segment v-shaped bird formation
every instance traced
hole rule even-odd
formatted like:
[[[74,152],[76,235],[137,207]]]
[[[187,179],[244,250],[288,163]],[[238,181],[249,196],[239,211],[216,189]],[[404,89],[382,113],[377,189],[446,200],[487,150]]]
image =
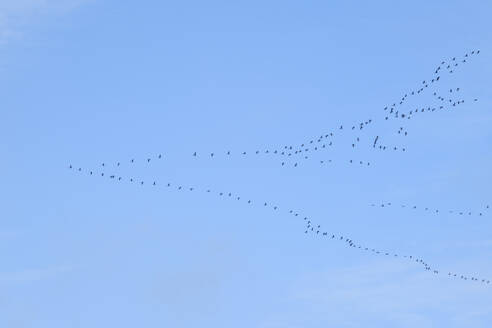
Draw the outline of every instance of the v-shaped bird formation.
[[[450,75],[481,52],[475,49],[460,58],[454,57],[448,60],[444,60],[438,65],[430,78],[424,80],[415,88],[406,92],[396,101],[384,107],[384,115],[379,119],[372,118],[361,120],[354,124],[338,124],[330,131],[296,145],[285,145],[269,148],[255,148],[248,150],[202,151],[194,150],[190,151],[188,161],[199,158],[216,161],[236,157],[244,158],[257,157],[268,157],[278,161],[280,166],[301,167],[304,161],[313,160],[320,165],[329,165],[332,161],[371,168],[372,164],[368,160],[335,158],[321,159],[310,155],[328,152],[336,146],[343,147],[357,151],[362,147],[382,151],[404,152],[408,156],[407,146],[388,143],[382,132],[371,131],[370,137],[360,135],[359,131],[374,129],[374,123],[390,124],[392,122],[396,124],[394,136],[406,140],[410,133],[405,123],[412,118],[425,119],[425,113],[436,113],[476,102],[477,98],[467,102],[461,95],[461,87],[455,87],[442,90],[438,89],[444,75]],[[251,206],[258,206],[270,211],[289,215],[302,220],[305,226],[304,234],[321,238],[331,242],[341,243],[346,247],[372,255],[396,258],[418,264],[427,272],[452,278],[490,284],[490,280],[475,275],[466,275],[453,272],[443,272],[416,255],[378,249],[353,240],[346,235],[324,229],[311,218],[291,209],[269,202],[253,200],[231,192],[172,184],[170,182],[146,181],[132,177],[123,177],[118,174],[120,167],[124,165],[132,167],[137,163],[144,163],[148,166],[166,159],[165,152],[143,158],[131,158],[127,160],[101,163],[97,169],[89,170],[69,164],[69,169],[90,176],[107,178],[118,183],[126,183],[159,189],[167,189],[179,192],[197,192],[245,203]],[[489,210],[489,205],[485,205],[482,209],[471,211],[420,206],[412,204],[383,202],[370,204],[373,208],[395,208],[432,213],[436,215],[485,216]],[[407,102],[411,99],[416,100],[429,89],[433,89],[429,95],[437,104],[420,105],[416,108],[408,109]],[[351,142],[347,143],[337,140],[337,136],[350,135]]]

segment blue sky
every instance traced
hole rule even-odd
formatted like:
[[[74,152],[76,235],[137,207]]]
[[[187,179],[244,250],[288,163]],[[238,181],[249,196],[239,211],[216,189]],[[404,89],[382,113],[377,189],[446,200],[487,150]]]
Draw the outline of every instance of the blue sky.
[[[5,327],[198,327],[488,327],[492,321],[491,285],[447,278],[446,271],[492,279],[491,213],[484,206],[491,204],[491,107],[490,88],[492,41],[490,37],[492,4],[486,1],[377,1],[373,2],[317,1],[178,2],[144,1],[137,4],[98,0],[10,1],[0,2],[0,142],[2,179],[0,225],[0,326]],[[386,120],[383,108],[431,79],[438,64],[477,49],[481,51],[420,95],[408,98],[401,110],[440,105],[431,92],[466,100],[449,110],[420,113],[408,121]],[[378,249],[421,257],[443,274],[435,275],[408,261],[352,250],[343,244],[306,234],[302,217],[307,216],[328,231]],[[286,160],[264,151],[305,143],[335,131],[333,147]],[[398,151],[371,148],[376,134],[381,144],[398,147]],[[372,119],[364,130],[349,131],[351,125]],[[399,204],[416,205],[419,209],[400,208]],[[423,208],[440,209],[440,214],[431,214]],[[391,201],[390,207],[370,206]],[[448,210],[474,213],[460,216]],[[298,218],[289,214],[288,209],[301,213]],[[119,182],[108,178],[112,174],[123,179]],[[403,126],[408,136],[396,133]],[[143,186],[127,181],[146,181]]]

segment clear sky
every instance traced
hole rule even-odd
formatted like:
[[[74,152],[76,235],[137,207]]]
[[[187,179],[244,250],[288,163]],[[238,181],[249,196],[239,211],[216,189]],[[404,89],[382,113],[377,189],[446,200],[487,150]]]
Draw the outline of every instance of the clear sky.
[[[492,280],[492,211],[484,207],[492,202],[492,117],[491,110],[492,2],[486,1],[190,1],[0,0],[0,244],[0,327],[262,327],[489,327],[492,320],[492,285],[447,277],[448,271]],[[466,101],[447,110],[420,113],[409,120],[385,119],[383,108],[436,77],[434,70],[444,60],[459,59],[476,48],[481,51],[457,67],[419,95],[407,98],[399,110],[407,111],[441,104],[432,94]],[[349,237],[363,245],[422,258],[441,273],[435,274],[407,260],[360,251],[311,233],[305,234],[304,215],[328,232]],[[334,131],[333,145],[313,153],[284,157],[269,152],[313,140]],[[350,130],[351,125],[372,119],[363,130]],[[371,147],[376,135],[387,150]],[[299,217],[287,213],[292,208]]]

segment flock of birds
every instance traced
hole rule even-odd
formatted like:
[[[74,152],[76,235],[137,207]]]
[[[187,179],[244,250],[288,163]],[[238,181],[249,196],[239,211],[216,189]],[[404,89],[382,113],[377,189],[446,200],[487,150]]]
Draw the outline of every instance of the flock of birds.
[[[437,274],[443,274],[453,278],[490,284],[490,280],[482,278],[450,272],[444,273],[417,256],[373,248],[355,241],[345,235],[327,231],[317,224],[310,218],[290,209],[286,209],[270,202],[258,202],[233,193],[165,183],[161,185],[158,181],[150,181],[138,180],[132,177],[126,178],[117,174],[107,173],[103,171],[119,168],[124,164],[134,164],[139,161],[149,164],[164,159],[163,153],[140,160],[133,159],[114,163],[101,163],[102,170],[89,170],[69,164],[69,169],[92,176],[106,177],[117,182],[127,182],[138,185],[156,188],[160,187],[177,191],[202,192],[220,197],[244,202],[249,205],[259,206],[276,212],[283,213],[302,218],[305,224],[304,233],[339,242],[347,247],[371,254],[408,260],[420,265],[427,271]],[[190,156],[194,158],[228,158],[235,155],[243,157],[265,155],[281,158],[281,166],[291,165],[297,168],[302,160],[308,160],[311,153],[325,151],[331,148],[335,143],[334,137],[345,131],[350,132],[358,132],[368,127],[374,123],[375,119],[367,119],[356,124],[346,125],[340,124],[338,128],[296,145],[285,145],[280,147],[267,149],[257,149],[253,151],[234,151],[230,150],[219,152],[191,152]],[[431,94],[440,103],[436,106],[422,107],[407,111],[403,111],[402,107],[409,98],[418,96],[440,81],[443,73],[451,74],[461,65],[465,63],[472,57],[479,54],[479,49],[466,54],[460,60],[455,57],[448,61],[444,61],[435,69],[434,74],[430,79],[422,81],[419,87],[406,93],[396,102],[383,108],[385,113],[381,122],[385,122],[397,119],[409,120],[426,112],[430,113],[449,109],[465,103],[463,99],[456,100],[443,96],[436,91]],[[405,204],[394,205],[390,202],[377,204],[374,203],[370,206],[383,208],[394,206],[401,208],[420,209],[437,214],[444,213],[462,215],[470,215],[482,216],[489,208],[488,204],[483,211],[468,211],[442,210]],[[383,144],[379,135],[374,135],[366,145],[373,148],[384,151],[389,150],[406,152],[406,146],[390,146]],[[346,163],[370,166],[370,162],[349,159]],[[404,137],[408,136],[408,131],[404,126],[400,126],[396,134]],[[355,149],[359,146],[361,138],[357,135],[350,146]],[[451,88],[449,94],[459,94],[460,88]],[[320,160],[319,164],[331,163],[331,160]]]
[[[329,240],[338,242],[351,249],[357,250],[378,256],[399,258],[413,262],[423,266],[424,270],[436,274],[441,274],[443,273],[420,257],[409,254],[403,254],[393,251],[379,249],[365,245],[355,241],[347,235],[328,231],[322,228],[321,224],[316,224],[313,219],[298,212],[290,208],[285,208],[270,202],[254,200],[250,198],[244,197],[232,192],[198,188],[194,186],[186,186],[178,184],[165,183],[161,185],[158,181],[151,181],[139,180],[135,178],[127,178],[110,173],[109,174],[102,171],[95,171],[84,169],[80,167],[76,169],[73,165],[69,165],[69,169],[96,177],[107,178],[115,182],[135,184],[144,187],[149,186],[153,188],[165,188],[179,192],[200,192],[215,196],[224,199],[228,199],[237,201],[241,201],[250,206],[255,206],[279,213],[288,214],[296,218],[300,218],[304,221],[305,227],[304,233]],[[476,276],[472,276],[461,274],[454,272],[448,272],[447,276],[453,278],[478,282],[485,284],[490,284],[490,280]]]
[[[486,205],[482,211],[474,211],[452,210],[441,210],[439,209],[407,204],[393,204],[390,202],[383,202],[378,205],[374,203],[371,204],[372,207],[377,207],[384,208],[395,207],[406,208],[416,210],[423,210],[430,213],[436,214],[453,214],[461,216],[483,216],[489,209],[491,205]]]
[[[297,167],[300,163],[300,159],[309,159],[309,154],[327,150],[336,144],[335,137],[346,131],[358,131],[362,130],[376,121],[373,119],[368,119],[355,124],[348,126],[341,124],[338,128],[304,142],[299,145],[285,145],[277,148],[235,151],[230,150],[217,152],[199,152],[195,151],[189,154],[195,158],[225,159],[235,156],[239,156],[243,158],[253,156],[265,155],[285,157],[280,163],[283,167],[288,164],[287,160],[298,158],[291,166]],[[448,109],[465,103],[464,99],[456,100],[445,98],[434,92],[433,95],[442,104],[418,108],[404,112],[396,108],[403,105],[408,96],[421,94],[429,86],[424,79],[423,87],[405,94],[398,104],[394,103],[383,108],[388,112],[384,118],[387,121],[393,118],[410,119],[420,113],[431,112]],[[406,146],[392,146],[381,144],[380,138],[377,134],[367,145],[383,151],[389,150],[406,152]],[[351,144],[351,148],[357,148],[361,141],[361,137],[356,137]],[[396,134],[407,136],[409,131],[403,131],[404,127],[400,127]],[[359,161],[351,159],[346,161],[349,163],[357,163],[371,165],[366,161]],[[440,80],[440,76],[434,79],[429,83],[434,83]],[[146,160],[149,164],[153,158],[149,156]],[[125,162],[135,163],[136,159],[132,158],[131,160]],[[455,93],[461,90],[459,87],[454,89]],[[161,159],[163,155],[159,154],[156,159]],[[473,51],[474,55],[480,53],[480,51]],[[116,165],[119,166],[124,162],[117,162]],[[474,102],[479,101],[475,97]],[[325,161],[320,161],[321,165]],[[436,72],[440,70],[439,66]],[[452,93],[453,89],[448,91]]]

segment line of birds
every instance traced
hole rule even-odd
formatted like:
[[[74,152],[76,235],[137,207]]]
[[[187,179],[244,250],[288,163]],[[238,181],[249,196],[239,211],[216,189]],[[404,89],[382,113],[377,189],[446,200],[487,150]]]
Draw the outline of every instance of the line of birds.
[[[346,246],[355,249],[366,252],[370,252],[377,255],[396,257],[406,259],[423,266],[425,271],[431,272],[435,274],[440,274],[440,271],[435,268],[430,266],[427,262],[420,258],[412,255],[403,255],[393,252],[386,251],[362,245],[357,243],[349,237],[327,231],[321,228],[321,225],[315,223],[308,217],[300,214],[292,209],[285,210],[277,205],[267,202],[262,201],[258,202],[229,192],[217,191],[209,189],[200,189],[193,187],[187,187],[168,183],[163,185],[165,188],[172,189],[179,191],[200,191],[223,198],[235,199],[237,201],[242,201],[250,205],[256,205],[278,212],[287,213],[295,217],[303,218],[306,225],[305,234],[313,234],[331,240],[335,240],[341,242]],[[86,173],[91,176],[96,176],[105,177],[118,182],[127,182],[144,186],[160,187],[161,185],[156,181],[149,183],[143,180],[138,180],[134,178],[125,178],[112,174],[106,174],[103,172],[87,170],[81,168],[75,169],[70,163],[69,169],[82,173]],[[467,276],[452,272],[449,272],[447,276],[452,277],[479,282],[486,284],[490,284],[490,280]]]
[[[314,152],[324,150],[333,145],[333,141],[324,141],[327,139],[334,136],[333,132],[328,134],[319,136],[317,139],[313,139],[306,143],[301,144],[299,149],[294,149],[293,146],[284,146],[281,150],[276,149],[272,150],[267,149],[263,151],[259,150],[251,152],[244,151],[235,153],[229,150],[223,153],[216,153],[212,152],[206,157],[213,158],[217,158],[218,155],[230,156],[234,154],[238,154],[243,156],[250,155],[272,154],[289,157],[297,155],[301,155],[310,152]],[[411,116],[420,112],[433,112],[438,108],[432,107],[425,108],[410,110],[407,114],[403,113],[395,112],[395,117],[410,118]],[[397,150],[406,151],[406,147],[388,146],[379,144],[378,150]],[[355,141],[352,144],[352,148],[355,148],[356,144],[360,142],[360,137],[356,137]],[[192,157],[203,157],[196,151],[192,153]],[[372,146],[376,149],[376,144],[379,139],[377,135]],[[361,127],[372,122],[370,119],[369,121],[361,123]],[[402,126],[397,132],[401,134],[404,128]],[[133,157],[129,162],[133,164],[136,160]],[[152,157],[148,157],[146,161],[151,163]],[[161,159],[163,155],[159,154],[156,159]],[[123,162],[117,162],[116,166],[120,166]],[[464,100],[456,102],[458,104],[464,103]],[[403,131],[405,137],[409,132]],[[439,109],[445,109],[445,106],[440,106]],[[308,155],[304,155],[304,159],[308,159]],[[343,125],[338,129],[343,130]],[[281,165],[285,165],[285,162],[281,162]]]
[[[418,95],[423,92],[429,86],[429,82],[430,84],[436,83],[440,80],[440,76],[438,75],[444,66],[448,73],[453,73],[454,67],[457,67],[460,60],[453,56],[448,64],[446,61],[442,61],[440,65],[436,69],[433,74],[438,76],[427,80],[423,80],[421,85],[424,85],[417,88],[404,94],[398,102],[395,102],[391,105],[385,106],[382,110],[396,109],[396,107],[403,105],[408,97],[411,96]],[[462,64],[466,63],[468,58],[469,58],[473,55],[478,55],[480,52],[480,50],[474,50],[469,53],[466,53],[461,60]]]
[[[300,149],[292,149],[292,147],[287,148],[287,152],[283,151],[281,155],[289,156],[302,155],[305,153],[310,152],[323,151],[327,149],[326,144],[327,143],[324,143],[319,147],[315,145],[314,147],[308,147],[303,144],[302,144]],[[351,144],[351,148],[356,148],[358,144],[362,141],[360,137],[356,137]],[[394,147],[388,147],[388,148],[385,146],[380,148],[384,150],[389,149],[397,150],[400,149],[400,150],[405,151],[405,147],[398,147],[392,146]],[[330,141],[327,146],[332,146],[334,142]],[[323,142],[321,141],[323,140],[319,139],[315,141],[318,143]],[[377,141],[376,139],[372,147],[374,147]],[[375,137],[379,139],[379,136]]]
[[[435,93],[434,91],[433,96],[439,100],[439,101],[448,103],[454,107],[455,106],[465,102],[465,100],[463,99],[457,100],[449,98],[446,98],[442,96],[436,92]],[[460,88],[456,88],[457,92]],[[474,99],[474,101],[477,101],[479,99]],[[452,90],[451,88],[450,90]]]
[[[383,108],[385,111],[388,110],[392,113],[395,111],[396,107],[404,104],[406,99],[410,96],[416,96],[421,94],[425,89],[429,87],[429,83],[436,83],[441,80],[439,76],[427,80],[431,82],[422,81],[422,86],[415,90],[409,92],[403,95],[401,99],[398,103],[396,102]],[[368,120],[355,125],[352,125],[351,130],[362,130],[365,126],[374,121],[371,119]],[[467,58],[472,55],[478,54],[481,52],[478,50],[473,50],[468,54],[467,52],[464,56],[462,62],[465,63]],[[459,65],[456,61],[456,57],[453,57],[450,61],[454,63],[454,67]],[[441,69],[440,65],[435,71],[434,74],[438,74]],[[404,114],[399,117],[404,118],[409,116]],[[339,130],[343,130],[343,125],[340,125]],[[441,61],[441,65],[445,64],[445,61]],[[453,71],[448,69],[448,73],[452,73]],[[302,143],[306,145],[306,142]],[[390,119],[388,117],[386,120]],[[287,147],[292,147],[291,145]],[[345,129],[349,131],[349,129]],[[398,117],[398,115],[395,116]]]
[[[296,150],[291,146],[284,146],[284,148],[280,150],[268,150],[263,151],[257,150],[249,154],[257,155],[264,154],[272,154],[290,157],[304,155],[300,159],[309,160],[307,153],[318,152],[324,150],[333,145],[333,141],[324,141],[333,136],[333,132],[328,134],[319,136],[317,139],[312,139],[306,144],[301,144],[301,148]],[[407,117],[409,120],[411,116],[421,112],[432,112],[438,109],[442,110],[446,108],[445,106],[438,106],[440,108],[432,107],[410,110],[407,114],[395,112],[395,117]],[[378,147],[375,146],[379,140],[379,136],[376,136],[373,143],[373,147],[382,151],[389,150],[406,152],[406,148],[401,146],[389,146],[379,143]],[[358,163],[361,165],[365,165],[370,166],[370,162],[366,161],[355,161],[351,158],[347,163]],[[397,133],[406,136],[408,135],[408,131],[404,130],[404,127],[400,127]],[[360,138],[358,136],[352,144],[352,149],[360,142]],[[464,100],[460,100],[456,102],[449,101],[453,106],[464,103]],[[290,165],[297,168],[300,164],[300,161],[298,160]],[[289,163],[285,161],[280,161],[281,166],[289,166]],[[213,152],[209,154],[209,158],[216,158],[217,154]],[[333,162],[331,159],[327,161],[323,160],[318,161],[321,164]],[[367,120],[369,121],[361,123],[361,127],[372,122],[372,120]],[[154,159],[159,159],[163,158],[163,154],[158,154]],[[148,164],[152,161],[153,157],[149,157],[145,160]],[[439,97],[435,91],[434,95],[440,100],[445,98],[440,96]],[[227,151],[224,155],[230,156],[234,153]],[[191,156],[195,157],[199,157],[198,153],[194,152]],[[133,157],[129,162],[132,164],[136,161]],[[245,151],[240,154],[245,156],[249,153]],[[122,163],[117,161],[116,166],[119,167]],[[456,87],[455,92],[459,91],[461,89]],[[107,164],[102,163],[102,167]],[[343,129],[342,125],[339,129]],[[449,90],[452,92],[453,88]]]
[[[413,114],[414,115],[426,112],[433,112],[437,110],[445,110],[451,107],[447,107],[443,104],[440,105],[436,107],[430,107],[430,106],[426,108],[422,107],[423,108],[417,108],[413,110],[407,111],[406,113],[402,113],[398,111],[394,112],[390,112],[390,114],[395,114],[393,115],[389,115],[385,117],[385,120],[388,120],[392,118],[411,119]],[[466,101],[462,99],[462,100],[454,101],[452,100],[448,102],[454,107],[458,105],[462,104]],[[438,96],[437,93],[432,94],[439,100],[443,101],[442,97]],[[474,102],[476,102],[479,100],[475,97]]]
[[[298,147],[286,145],[279,149],[271,149],[251,151],[238,151],[234,152],[230,150],[223,152],[210,152],[207,157],[212,158],[216,158],[221,155],[226,158],[235,155],[239,155],[243,157],[247,155],[252,155],[269,154],[289,157],[299,155],[303,155],[304,153],[325,150],[334,145],[333,137],[335,136],[334,131],[302,143]],[[419,113],[429,112],[433,112],[437,110],[442,110],[448,108],[443,105],[436,107],[418,108],[405,112],[405,113],[395,109],[396,104],[389,108],[389,115],[385,116],[385,122],[391,118],[411,119],[415,115]],[[381,145],[375,147],[379,137],[377,135],[372,146],[380,150],[406,151],[405,147]],[[344,129],[348,131],[355,130],[361,130],[366,126],[374,122],[371,118],[362,122],[357,125],[352,125],[351,129]],[[454,106],[462,104],[466,101],[463,100],[454,101],[451,99],[447,99],[450,105]],[[350,145],[355,149],[360,140],[360,137],[356,137],[355,141]],[[433,96],[439,100],[444,102],[445,98],[434,92]],[[192,153],[192,157],[204,157],[196,151]],[[339,126],[338,131],[344,130],[343,124]],[[402,126],[396,133],[402,134]],[[117,162],[115,166],[120,166],[123,162]],[[146,161],[150,162],[152,158],[148,157]],[[403,131],[405,136],[408,134],[408,131]],[[159,153],[158,158],[160,159],[163,155]],[[130,162],[133,163],[136,159],[131,159]],[[456,87],[455,92],[461,89]],[[304,155],[304,159],[307,159],[307,155]],[[450,88],[450,93],[454,90]],[[473,100],[478,102],[478,99]]]
[[[374,203],[371,204],[371,207],[387,208],[394,207],[410,209],[415,210],[422,210],[426,212],[436,214],[436,215],[441,214],[452,214],[462,216],[478,216],[480,217],[484,215],[486,211],[488,211],[491,205],[485,205],[483,211],[474,211],[452,210],[443,210],[429,207],[413,205],[405,204],[394,204],[390,202],[383,202],[378,204]]]
[[[362,166],[369,166],[372,164],[368,161],[366,161],[350,159],[349,160],[343,161],[344,162],[342,163],[353,164],[358,164]],[[287,162],[283,161],[282,160],[281,165],[282,166],[288,167],[287,166],[297,167],[301,164],[300,160],[293,163],[291,162]],[[160,154],[154,157],[149,157],[143,162],[149,164],[152,163],[150,162],[154,163],[153,159],[158,160],[162,158],[162,154]],[[319,164],[327,164],[332,163],[335,161],[331,159],[327,159],[329,160],[319,160]],[[108,165],[104,162],[100,164],[103,167],[108,167]],[[136,163],[135,159],[131,159],[129,162],[133,164]],[[122,163],[118,162],[117,161],[116,167],[120,167]],[[305,160],[306,159],[310,158],[307,156],[305,156]],[[70,168],[74,168],[71,165]],[[337,161],[341,163],[342,161]]]
[[[385,110],[389,109],[390,113],[395,113],[394,118],[405,118],[410,119],[412,116],[412,114],[417,114],[419,111],[419,109],[405,113],[399,113],[398,109],[395,112],[396,104],[395,102],[393,105],[385,107]],[[428,87],[428,83],[424,80],[423,83],[424,87],[422,87],[416,91],[412,91],[409,93],[405,94],[399,104],[399,105],[403,105],[404,102],[408,95],[417,95],[424,91],[424,89]],[[373,122],[372,118],[367,120],[356,125],[352,125],[351,130],[362,130],[364,127]],[[300,145],[300,147],[294,147],[297,148],[301,148],[294,151],[295,154],[302,153],[302,148],[309,143],[305,142]],[[430,83],[438,82],[440,80],[440,76],[438,76],[430,80]],[[398,150],[393,147],[389,147],[383,146],[379,148],[383,150],[388,149]],[[285,146],[284,149],[287,150],[292,150],[294,146]],[[437,109],[428,107],[426,111],[434,111]],[[480,53],[479,49],[478,51],[472,51],[471,54],[476,54]],[[325,137],[332,136],[333,138],[333,132],[325,135]],[[323,139],[323,135],[317,140],[318,144]],[[291,154],[293,153],[281,152],[280,155]],[[434,73],[437,74],[440,70],[439,66]],[[343,125],[340,125],[339,130],[343,130]],[[465,101],[458,101],[457,104],[461,104]],[[387,120],[391,117],[386,115],[385,120]],[[309,144],[311,144],[315,141],[310,139]],[[455,62],[456,58],[454,57],[450,60]],[[424,112],[425,110],[423,107],[419,112]],[[444,109],[444,106],[440,106],[439,109]],[[404,151],[404,146],[399,148]],[[353,143],[351,147],[355,147],[355,143]],[[465,57],[468,57],[468,54],[465,54]],[[454,102],[453,106],[457,105]],[[459,88],[456,89],[459,91]]]
[[[390,110],[390,114],[394,114],[395,119],[396,117],[411,119],[412,115],[414,115],[418,113],[433,112],[437,110],[445,110],[449,108],[444,105],[441,105],[437,107],[417,108],[414,110],[410,110],[405,113],[401,113],[392,109]],[[386,150],[401,151],[405,152],[406,148],[403,146],[390,146],[379,144],[377,148],[376,145],[379,140],[379,136],[376,136],[373,142],[373,148],[376,148],[380,150]],[[302,153],[310,150],[309,146],[303,149],[294,150],[290,147],[285,146],[285,148],[292,151],[287,152],[287,156],[304,154]],[[465,99],[457,100],[447,99],[448,104],[454,107],[461,104],[465,103]],[[404,127],[400,127],[397,131],[397,134],[404,136],[408,136],[408,131]],[[317,147],[311,148],[312,151],[320,151],[325,150],[327,144],[323,144],[321,147]],[[360,141],[360,137],[356,137],[352,144],[352,148],[356,148]],[[433,96],[437,98],[438,100],[443,101],[446,99],[437,94],[437,92],[433,92]],[[459,87],[454,89],[456,93],[461,89]],[[384,120],[388,120],[391,116],[386,116]],[[320,143],[322,138],[318,138],[317,143]],[[452,93],[453,89],[449,89],[449,92]],[[474,102],[479,101],[475,97]],[[310,144],[312,144],[314,140],[310,140]],[[300,147],[306,147],[303,143]],[[329,147],[332,143],[330,140]],[[309,157],[305,156],[304,158],[306,159]],[[341,125],[340,129],[344,128]],[[284,155],[284,152],[281,153]]]
[[[436,67],[435,74],[438,74],[441,69],[441,65],[447,69],[449,73],[453,73],[454,67],[458,67],[460,59],[458,59],[454,57],[448,62],[442,61],[440,66]],[[461,60],[461,63],[467,63],[466,59],[471,58],[468,56],[474,55],[478,55],[480,52],[480,50],[474,50],[469,53],[466,53]]]
[[[346,163],[351,164],[357,164],[361,166],[369,166],[372,164],[368,161],[364,161],[360,160],[359,161],[351,159],[346,162]],[[329,160],[319,160],[319,164],[321,165],[329,163],[331,163],[334,161],[331,159],[327,159]],[[290,163],[292,167],[296,167],[300,166],[301,162],[299,161],[297,161],[293,163],[295,164]],[[284,166],[288,166],[289,163],[283,162],[281,162],[281,165]],[[307,155],[304,159],[308,159]]]
[[[239,155],[243,157],[250,155],[259,155],[266,154],[290,157],[299,156],[303,155],[304,159],[308,159],[308,155],[304,154],[325,150],[334,145],[334,141],[330,138],[334,138],[334,133],[332,132],[320,136],[302,144],[297,148],[287,145],[280,149],[272,149],[249,151],[234,152],[230,150],[218,153],[213,152],[202,155],[195,151],[192,154],[193,157],[202,157],[217,158],[221,156],[226,158],[235,155]],[[433,112],[437,110],[443,110],[448,109],[444,104],[437,107],[417,108],[404,113],[390,109],[389,114],[395,114],[386,116],[385,120],[392,118],[412,119],[410,118],[418,113]],[[376,146],[380,136],[376,136],[372,146],[377,149],[381,150],[406,151],[406,147],[402,146],[391,146],[380,144]],[[465,100],[454,101],[451,99],[447,99],[448,104],[454,106],[465,103]],[[359,130],[374,121],[371,119],[360,123]],[[401,126],[397,133],[407,136],[408,132]],[[353,149],[360,141],[360,137],[357,137],[351,145]],[[434,92],[433,94],[439,101],[444,101],[444,98]],[[123,162],[116,162],[116,166],[120,166]],[[157,158],[160,159],[164,156],[160,153]],[[136,159],[132,158],[129,162],[134,163]],[[149,162],[153,159],[149,157],[145,160]],[[343,130],[343,125],[340,125],[339,130]],[[287,164],[282,160],[281,165]],[[460,90],[460,88],[456,88],[455,92]],[[479,99],[474,99],[475,103]],[[352,126],[353,131],[356,126]],[[294,164],[295,167],[299,166]]]

